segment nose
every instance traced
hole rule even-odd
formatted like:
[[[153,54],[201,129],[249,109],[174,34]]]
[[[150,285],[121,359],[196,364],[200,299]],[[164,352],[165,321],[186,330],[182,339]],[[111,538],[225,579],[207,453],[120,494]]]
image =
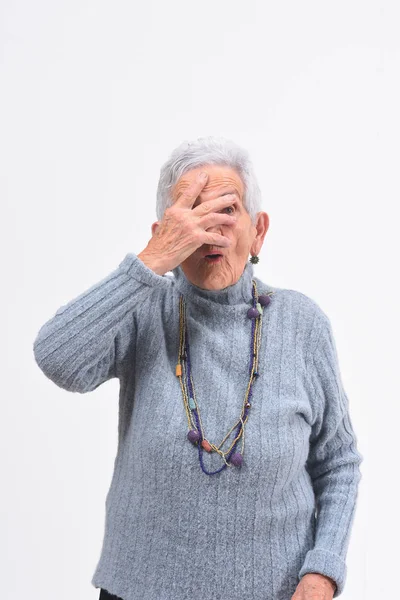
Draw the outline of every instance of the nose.
[[[224,224],[217,224],[205,229],[209,233],[216,233],[224,237],[228,237],[226,234],[226,229],[228,226]],[[220,247],[217,242],[215,243],[208,243],[208,246],[211,246],[215,248]]]

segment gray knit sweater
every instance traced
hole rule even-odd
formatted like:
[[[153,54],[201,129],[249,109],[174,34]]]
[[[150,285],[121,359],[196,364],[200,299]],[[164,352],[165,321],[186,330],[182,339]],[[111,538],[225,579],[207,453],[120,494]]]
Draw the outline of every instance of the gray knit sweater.
[[[60,309],[39,330],[33,346],[35,359],[46,376],[65,390],[86,394],[114,376],[120,381],[118,443],[113,474],[105,504],[106,515],[103,545],[91,584],[127,600],[185,600],[196,597],[205,600],[289,600],[305,572],[323,573],[337,582],[336,598],[343,590],[346,578],[346,555],[355,512],[363,455],[358,451],[329,318],[313,299],[296,290],[272,287],[257,278],[249,261],[237,283],[222,290],[204,290],[190,283],[179,266],[162,276],[152,271],[133,253],[129,253],[112,273]],[[205,435],[218,445],[240,416],[249,376],[251,322],[246,313],[252,304],[252,278],[256,280],[259,295],[273,290],[271,303],[263,310],[258,377],[254,383],[249,416],[245,428],[244,463],[239,467],[231,466],[212,476],[201,471],[197,446],[187,440],[188,423],[176,369],[179,347],[179,294],[186,298],[192,374]],[[203,451],[204,466],[210,471],[222,467],[220,455]]]

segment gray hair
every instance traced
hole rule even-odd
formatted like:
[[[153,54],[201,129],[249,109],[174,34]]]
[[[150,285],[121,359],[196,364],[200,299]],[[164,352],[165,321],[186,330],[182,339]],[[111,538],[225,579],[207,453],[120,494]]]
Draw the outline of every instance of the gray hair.
[[[193,142],[185,141],[173,150],[168,160],[162,165],[158,184],[156,208],[157,219],[161,222],[165,210],[173,204],[172,189],[178,180],[183,174],[191,169],[212,164],[217,165],[227,166],[235,170],[241,178],[244,186],[243,204],[251,219],[251,223],[255,226],[257,213],[261,211],[261,193],[248,152],[232,141],[222,137],[209,136],[199,138]]]

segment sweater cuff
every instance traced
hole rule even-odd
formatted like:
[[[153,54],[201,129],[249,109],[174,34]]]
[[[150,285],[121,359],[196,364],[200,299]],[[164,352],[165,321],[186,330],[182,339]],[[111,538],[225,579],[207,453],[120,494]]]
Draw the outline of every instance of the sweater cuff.
[[[152,287],[159,287],[160,285],[164,287],[169,287],[172,282],[172,277],[165,274],[163,276],[156,273],[146,265],[144,263],[135,253],[128,253],[118,267],[124,272],[137,281]]]
[[[334,599],[341,594],[344,588],[347,569],[346,564],[340,556],[324,549],[314,548],[307,552],[304,563],[299,573],[299,578],[300,578],[307,573],[318,573],[327,576],[334,580],[337,586],[333,596]]]

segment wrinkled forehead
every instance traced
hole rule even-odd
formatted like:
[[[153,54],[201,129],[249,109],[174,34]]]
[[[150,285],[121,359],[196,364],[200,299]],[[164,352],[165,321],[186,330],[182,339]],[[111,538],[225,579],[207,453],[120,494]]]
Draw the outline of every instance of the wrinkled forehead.
[[[173,187],[172,192],[173,199],[176,200],[183,191],[189,187],[195,182],[198,175],[202,170],[208,172],[208,178],[207,182],[198,195],[201,196],[215,196],[215,194],[233,193],[237,193],[241,201],[244,193],[244,186],[240,175],[234,170],[230,168],[211,165],[189,170],[181,176]]]

